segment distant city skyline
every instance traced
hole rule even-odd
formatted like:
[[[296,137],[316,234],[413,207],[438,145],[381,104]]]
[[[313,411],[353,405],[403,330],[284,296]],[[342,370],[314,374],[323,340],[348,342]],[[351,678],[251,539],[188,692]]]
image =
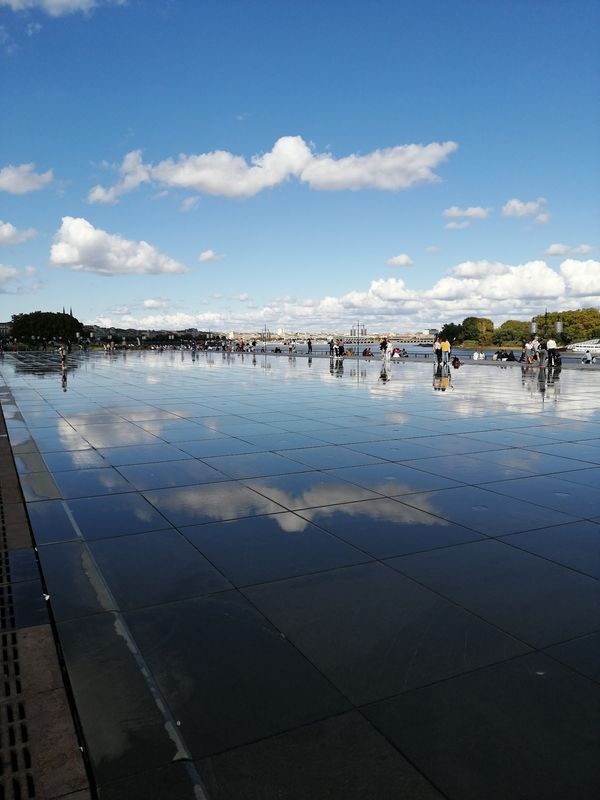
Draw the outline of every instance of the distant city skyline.
[[[417,4],[379,0],[308,4],[269,0],[153,3],[145,0],[0,0],[0,77],[5,122],[0,131],[0,320],[13,314],[70,308],[85,325],[146,329],[348,331],[359,320],[370,331],[420,332],[472,316],[524,320],[548,311],[600,305],[600,204],[599,3],[594,0],[557,3],[540,0],[455,1],[427,0]]]

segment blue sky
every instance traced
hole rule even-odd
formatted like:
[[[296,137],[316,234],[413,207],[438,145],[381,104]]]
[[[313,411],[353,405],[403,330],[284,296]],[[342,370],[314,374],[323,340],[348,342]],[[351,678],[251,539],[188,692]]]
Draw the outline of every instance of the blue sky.
[[[170,329],[192,327],[231,330],[344,331],[359,319],[373,332],[421,330],[472,315],[524,319],[548,309],[596,306],[600,301],[600,251],[599,222],[600,148],[600,4],[595,0],[446,0],[345,2],[150,0],[0,0],[0,85],[3,112],[0,133],[0,318],[21,312],[70,308],[84,323]]]

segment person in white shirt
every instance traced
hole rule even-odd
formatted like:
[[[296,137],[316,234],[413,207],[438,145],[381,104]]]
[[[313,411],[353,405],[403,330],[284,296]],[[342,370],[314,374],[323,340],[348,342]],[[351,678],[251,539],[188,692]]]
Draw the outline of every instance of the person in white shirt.
[[[552,337],[547,340],[546,345],[547,354],[548,360],[548,367],[553,367],[555,364],[556,353],[557,345],[555,340]]]

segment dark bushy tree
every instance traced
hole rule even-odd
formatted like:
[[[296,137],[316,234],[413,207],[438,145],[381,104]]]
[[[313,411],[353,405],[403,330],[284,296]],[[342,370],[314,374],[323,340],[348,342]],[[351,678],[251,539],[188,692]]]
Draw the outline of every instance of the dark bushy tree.
[[[12,315],[12,336],[20,342],[30,342],[32,336],[40,339],[50,341],[54,340],[75,341],[77,333],[83,334],[83,324],[70,314],[37,311],[27,314]]]
[[[449,342],[461,342],[465,339],[462,325],[453,323],[445,323],[440,331],[439,335],[446,338]]]

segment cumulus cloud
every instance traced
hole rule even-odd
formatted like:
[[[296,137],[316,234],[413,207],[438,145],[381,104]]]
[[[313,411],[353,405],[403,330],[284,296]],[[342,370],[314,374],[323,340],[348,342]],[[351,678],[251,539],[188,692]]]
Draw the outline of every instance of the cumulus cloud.
[[[313,157],[302,172],[301,180],[306,181],[313,189],[332,190],[347,189],[356,190],[368,188],[391,191],[395,191],[407,188],[415,184],[437,182],[440,178],[432,171],[458,148],[456,142],[447,142],[424,145],[407,145],[378,150],[364,156],[353,155],[337,160],[328,155],[320,155]]]
[[[567,291],[574,297],[596,298],[600,297],[600,261],[594,260],[589,260],[583,261],[572,259],[566,259],[560,266],[560,272],[565,282]]]
[[[0,221],[0,245],[12,245],[21,243],[35,236],[37,232],[32,228],[18,230],[15,226],[7,222]]]
[[[404,267],[412,266],[414,262],[411,257],[407,254],[404,253],[390,258],[386,262],[389,266],[393,266]]]
[[[211,299],[210,310],[190,312],[160,313],[161,309],[147,309],[150,313],[130,321],[135,327],[175,329],[188,327],[209,328],[216,330],[261,330],[265,325],[271,330],[311,330],[350,329],[358,317],[370,332],[407,332],[439,327],[447,322],[460,322],[467,316],[486,316],[498,324],[509,318],[529,319],[547,308],[583,308],[600,304],[600,260],[565,259],[558,270],[552,268],[543,260],[514,264],[486,260],[461,262],[452,266],[441,279],[427,289],[415,290],[410,288],[404,280],[392,278],[374,280],[362,290],[353,290],[338,296],[328,295],[320,298],[284,297],[275,298],[258,309],[252,305],[220,304]]]
[[[0,191],[3,191],[14,194],[23,194],[43,189],[47,185],[53,180],[53,174],[52,169],[40,174],[35,172],[35,163],[29,163],[17,166],[9,165],[0,170]]]
[[[577,255],[586,255],[590,253],[594,250],[593,246],[586,244],[582,244],[575,247],[565,244],[557,243],[553,243],[545,250],[544,255],[551,257],[557,256],[561,257]]]
[[[543,224],[549,221],[550,216],[546,209],[546,201],[544,197],[539,197],[534,201],[522,201],[516,198],[510,200],[502,207],[502,215],[508,217],[524,217],[533,216],[535,220]]]
[[[102,203],[115,204],[122,195],[135,189],[140,185],[150,181],[150,176],[148,168],[142,163],[142,155],[140,150],[131,151],[126,155],[119,169],[122,179],[113,187],[106,189],[99,185],[97,185],[90,190],[87,200],[91,203]]]
[[[476,207],[470,207],[462,209],[457,206],[453,206],[443,210],[443,216],[449,218],[461,218],[465,217],[467,218],[484,219],[488,217],[491,211],[491,208]]]
[[[356,190],[368,188],[391,191],[405,189],[416,184],[435,182],[440,178],[433,172],[459,146],[454,142],[406,145],[377,150],[365,155],[352,155],[339,159],[327,154],[315,154],[301,136],[284,136],[277,140],[270,152],[253,156],[248,163],[244,157],[220,150],[196,155],[180,154],[177,159],[169,158],[154,165],[142,163],[140,150],[127,154],[119,170],[122,176],[119,182],[108,189],[98,185],[89,192],[88,201],[92,203],[114,203],[123,194],[150,180],[162,186],[191,190],[198,193],[232,198],[253,196],[265,189],[275,187],[294,177],[316,190]]]
[[[205,154],[189,156],[180,155],[178,161],[167,159],[152,168],[153,177],[161,183],[174,187],[192,189],[206,194],[230,197],[250,197],[264,189],[275,186],[287,180],[290,176],[300,174],[312,157],[312,152],[300,136],[279,138],[269,153],[252,157],[250,167],[243,158],[224,151],[217,151]]]
[[[198,257],[198,261],[202,263],[206,262],[217,261],[222,260],[225,256],[217,254],[213,249],[208,249],[200,253]]]
[[[107,276],[127,274],[173,274],[190,271],[184,265],[162,254],[145,241],[135,242],[96,228],[84,218],[63,217],[61,227],[55,234],[50,254],[50,262],[56,266],[64,266],[76,271],[91,272]]]

